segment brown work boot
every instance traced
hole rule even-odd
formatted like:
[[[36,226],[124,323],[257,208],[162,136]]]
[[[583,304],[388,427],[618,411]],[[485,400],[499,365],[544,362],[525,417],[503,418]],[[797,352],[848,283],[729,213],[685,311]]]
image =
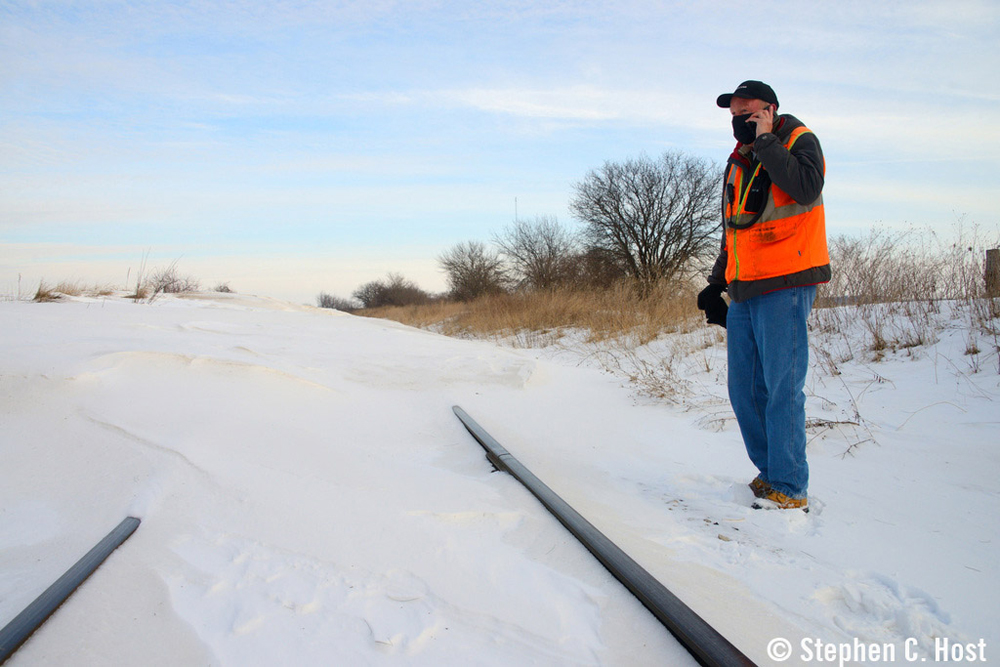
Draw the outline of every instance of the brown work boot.
[[[755,497],[759,499],[765,497],[771,490],[771,486],[759,476],[756,476],[748,485]]]
[[[753,504],[753,509],[801,509],[808,512],[808,502],[807,498],[793,498],[771,488],[767,493]]]

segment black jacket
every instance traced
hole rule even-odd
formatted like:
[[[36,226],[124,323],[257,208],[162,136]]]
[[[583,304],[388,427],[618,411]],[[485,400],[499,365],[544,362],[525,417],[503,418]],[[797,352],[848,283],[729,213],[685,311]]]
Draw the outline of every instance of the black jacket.
[[[784,113],[777,118],[774,131],[757,137],[752,146],[738,145],[730,157],[726,169],[725,184],[732,169],[742,169],[751,174],[760,163],[770,181],[798,203],[808,205],[820,197],[824,183],[824,159],[819,141],[811,131],[799,137],[790,151],[784,146],[792,132],[804,124],[793,116]],[[828,264],[790,275],[751,281],[737,281],[728,286],[731,299],[739,302],[774,290],[790,287],[816,284],[829,281],[832,273]],[[722,249],[708,278],[710,284],[726,285],[726,269],[728,257],[725,247],[725,217],[723,213]],[[769,188],[764,188],[759,196],[769,196]],[[756,210],[764,210],[761,202]],[[750,179],[745,177],[742,182],[747,183]]]

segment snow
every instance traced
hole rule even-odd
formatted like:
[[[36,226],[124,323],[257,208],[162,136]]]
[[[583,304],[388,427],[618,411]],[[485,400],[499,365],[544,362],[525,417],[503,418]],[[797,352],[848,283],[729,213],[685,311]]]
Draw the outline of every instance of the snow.
[[[510,476],[496,472],[450,409],[458,403],[527,467],[752,659],[766,665],[769,640],[889,643],[933,659],[936,639],[985,644],[990,659],[1000,618],[995,544],[1000,506],[1000,380],[995,352],[967,356],[968,328],[944,326],[935,340],[874,359],[860,353],[859,331],[814,332],[814,363],[809,382],[809,415],[824,422],[810,429],[811,513],[753,511],[747,482],[754,474],[725,400],[725,346],[714,330],[663,338],[641,350],[650,368],[668,357],[685,387],[673,402],[644,398],[606,363],[612,349],[592,350],[571,335],[541,350],[454,339],[392,323],[249,296],[214,294],[136,304],[119,297],[69,299],[59,303],[0,302],[0,624],[5,624],[128,514],[142,518],[140,527],[7,664],[271,665],[276,664],[685,665],[694,661],[656,620]]]

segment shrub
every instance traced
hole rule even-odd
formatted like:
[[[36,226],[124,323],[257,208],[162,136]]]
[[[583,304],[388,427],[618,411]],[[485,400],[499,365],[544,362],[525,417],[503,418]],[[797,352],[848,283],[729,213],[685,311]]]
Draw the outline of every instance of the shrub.
[[[413,282],[396,273],[389,273],[386,280],[375,280],[361,286],[352,294],[353,298],[360,302],[365,309],[391,306],[403,306],[428,303],[431,299],[430,295],[421,289]]]
[[[317,303],[318,307],[338,310],[344,312],[353,312],[359,310],[361,306],[355,301],[345,299],[325,293],[320,293],[317,298]]]
[[[170,294],[185,293],[199,291],[199,282],[193,278],[179,275],[176,260],[167,267],[153,273],[146,281],[145,287],[152,293],[150,299],[161,293]]]

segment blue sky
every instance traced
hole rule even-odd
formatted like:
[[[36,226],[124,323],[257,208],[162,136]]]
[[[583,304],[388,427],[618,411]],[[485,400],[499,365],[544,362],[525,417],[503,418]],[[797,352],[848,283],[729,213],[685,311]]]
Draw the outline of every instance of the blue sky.
[[[959,220],[994,233],[1000,225],[994,164],[1000,143],[1000,4],[993,1],[901,2],[818,2],[362,1],[18,2],[0,1],[0,295],[36,287],[38,279],[123,283],[148,250],[151,267],[172,263],[207,286],[228,281],[235,290],[312,303],[320,290],[347,296],[357,285],[397,270],[432,292],[445,287],[434,258],[458,241],[489,239],[518,216],[553,216],[574,229],[568,206],[574,184],[605,161],[675,149],[723,162],[733,144],[728,112],[715,107],[715,97],[751,77],[769,82],[777,91],[782,111],[800,117],[819,135],[827,160],[826,204],[830,234],[857,233],[874,225],[931,227],[947,235]]]

